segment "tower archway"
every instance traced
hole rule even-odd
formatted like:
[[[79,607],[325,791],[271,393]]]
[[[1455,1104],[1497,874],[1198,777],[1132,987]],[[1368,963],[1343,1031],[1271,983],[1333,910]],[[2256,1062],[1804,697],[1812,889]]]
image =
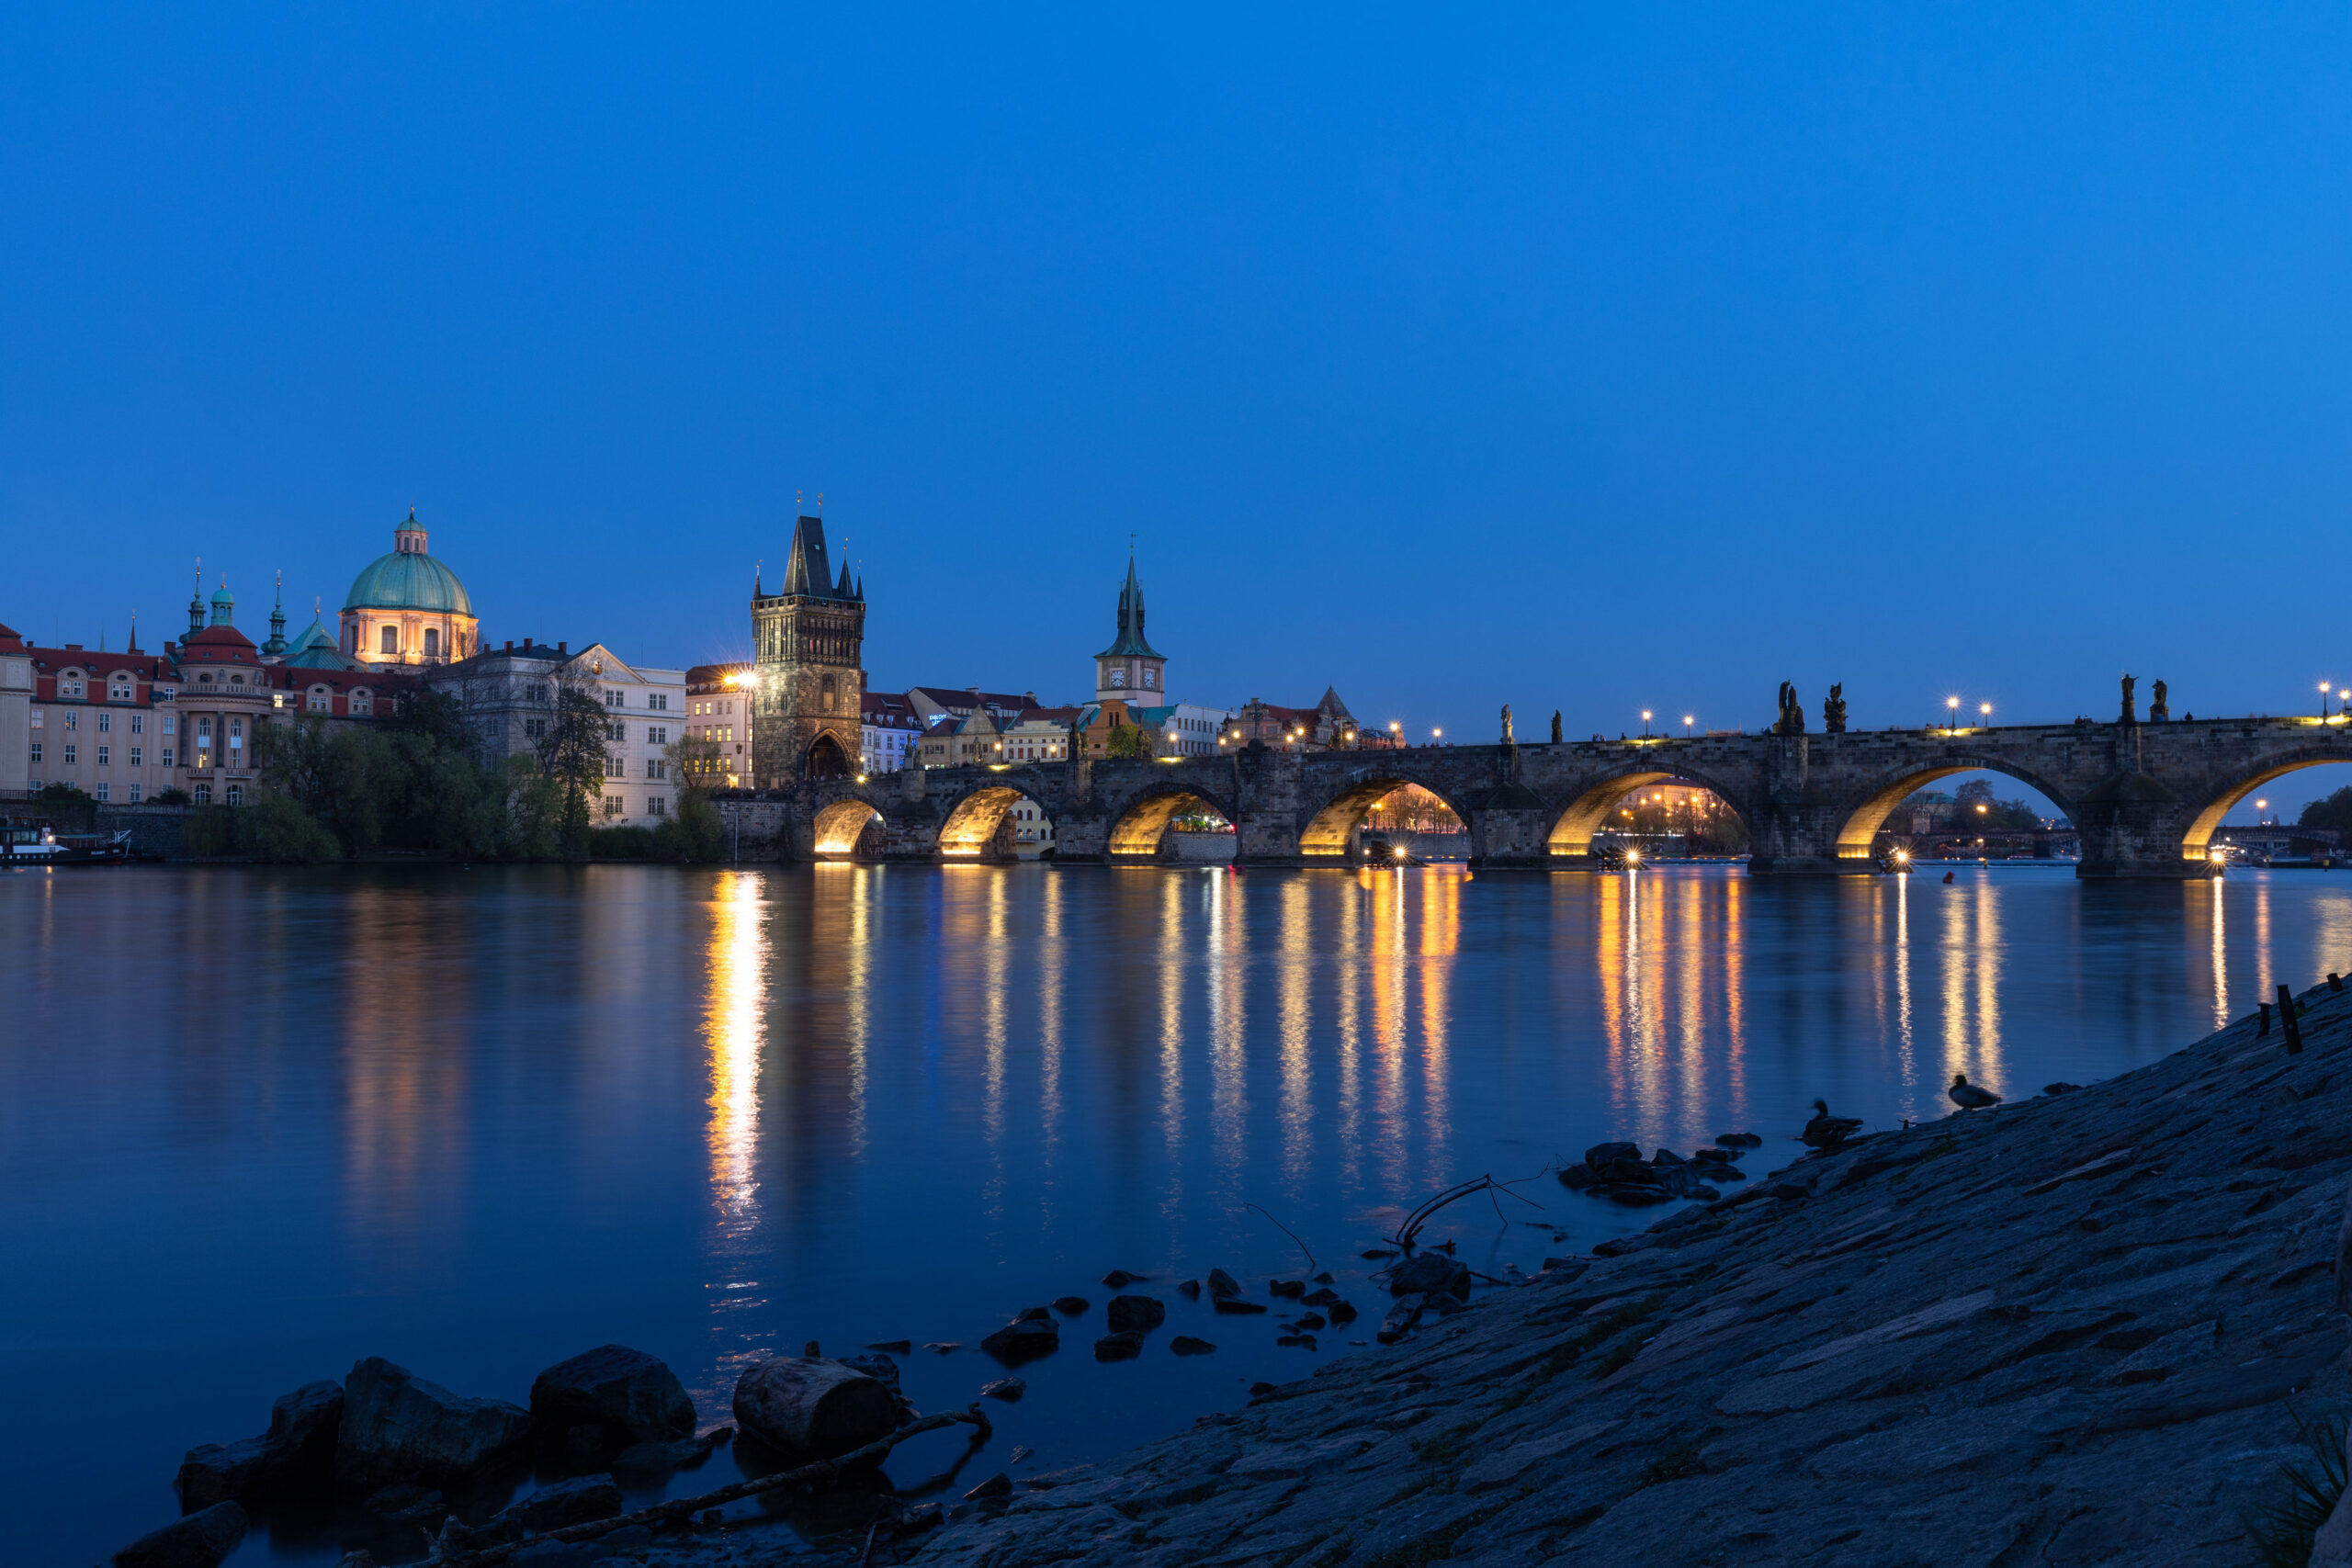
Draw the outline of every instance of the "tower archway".
[[[809,746],[804,769],[804,777],[812,780],[826,780],[850,777],[852,773],[851,761],[838,738],[829,732],[819,734]]]

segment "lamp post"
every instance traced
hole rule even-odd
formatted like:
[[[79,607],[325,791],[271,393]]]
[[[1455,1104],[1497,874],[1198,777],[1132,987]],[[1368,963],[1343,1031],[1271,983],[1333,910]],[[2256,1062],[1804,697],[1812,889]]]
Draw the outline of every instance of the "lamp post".
[[[1691,728],[1694,722],[1694,716],[1687,715],[1683,716],[1682,723],[1684,727],[1686,739],[1690,737]]]
[[[1650,736],[1650,724],[1652,717],[1652,710],[1644,709],[1641,714],[1644,724],[1644,738],[1647,739]]]
[[[1948,717],[1948,733],[1956,733],[1957,724],[1957,714],[1961,700],[1954,695],[1947,697]]]
[[[1989,728],[1992,710],[1992,705],[1988,702],[1980,704],[1980,714],[1984,727]]]
[[[2328,703],[2333,685],[2332,681],[2324,681],[2318,684],[2322,702],[2322,710],[2321,716],[2324,722],[2329,717]]]

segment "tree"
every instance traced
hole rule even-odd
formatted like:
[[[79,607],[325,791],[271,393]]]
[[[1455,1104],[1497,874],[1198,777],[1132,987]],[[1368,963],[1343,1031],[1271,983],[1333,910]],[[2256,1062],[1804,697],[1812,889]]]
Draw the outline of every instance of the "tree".
[[[718,773],[720,749],[717,741],[684,736],[666,748],[670,770],[675,781],[674,815],[656,829],[656,853],[666,860],[704,861],[718,859],[724,831],[720,813],[708,798],[707,784]]]
[[[561,808],[557,835],[565,853],[577,857],[587,853],[592,800],[601,797],[605,770],[608,718],[598,688],[585,679],[569,673],[559,676],[553,683],[554,706],[537,752],[541,769],[561,787]]]
[[[1151,756],[1149,738],[1141,726],[1123,725],[1112,728],[1105,739],[1104,748],[1106,757],[1120,759],[1143,759]]]
[[[2352,785],[2346,785],[2324,797],[2311,801],[2304,806],[2298,818],[2299,827],[2331,829],[2352,836]]]

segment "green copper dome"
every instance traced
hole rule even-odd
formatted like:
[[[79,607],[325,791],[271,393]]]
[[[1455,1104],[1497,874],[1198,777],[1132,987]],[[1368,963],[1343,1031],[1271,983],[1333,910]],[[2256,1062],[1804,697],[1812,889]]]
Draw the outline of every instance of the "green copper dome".
[[[425,551],[426,532],[416,524],[413,512],[406,523],[396,529],[396,550],[375,559],[357,575],[345,604],[344,609],[410,610],[474,615],[469,594],[455,572]]]

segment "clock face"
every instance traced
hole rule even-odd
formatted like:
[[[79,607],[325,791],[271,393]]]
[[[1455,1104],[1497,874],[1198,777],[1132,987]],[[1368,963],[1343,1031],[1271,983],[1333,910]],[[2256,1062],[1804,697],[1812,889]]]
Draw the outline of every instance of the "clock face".
[[[1112,688],[1124,688],[1125,682],[1125,671],[1121,669],[1114,669],[1110,673],[1109,683]]]

